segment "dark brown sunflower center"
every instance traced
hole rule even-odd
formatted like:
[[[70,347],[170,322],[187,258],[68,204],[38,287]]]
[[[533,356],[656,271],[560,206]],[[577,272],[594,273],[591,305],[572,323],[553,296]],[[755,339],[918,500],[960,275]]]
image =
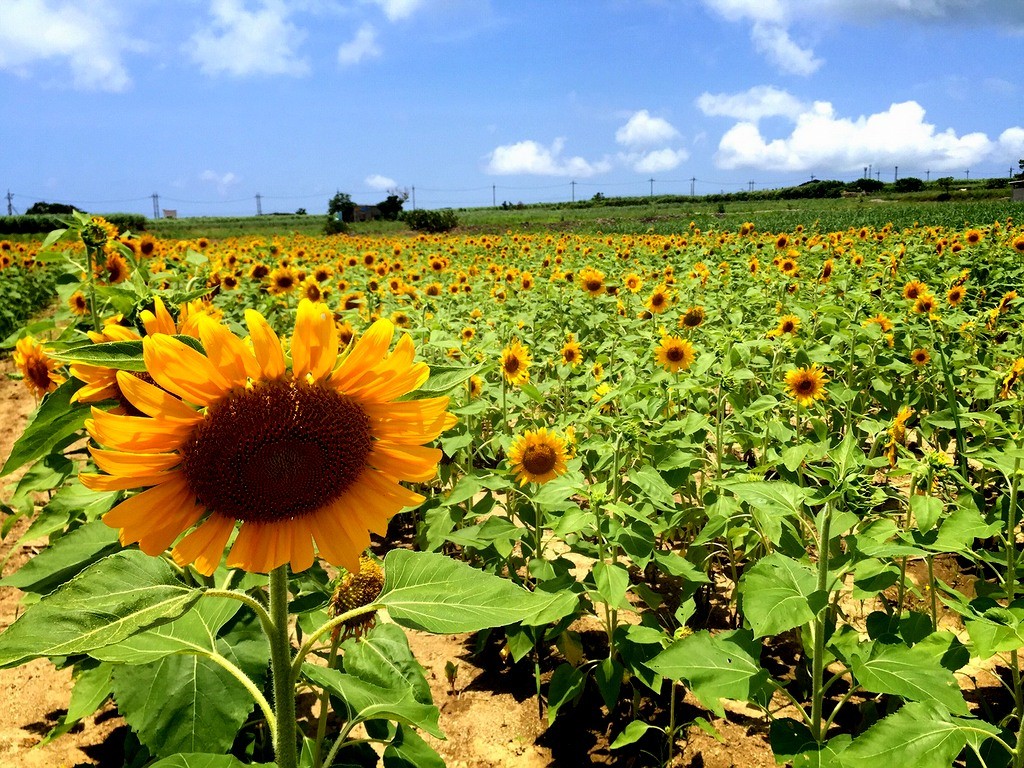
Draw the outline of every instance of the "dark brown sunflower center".
[[[554,470],[557,460],[557,454],[553,447],[547,444],[531,445],[525,449],[522,458],[522,465],[525,470],[533,475],[544,475]]]
[[[187,483],[200,502],[207,508],[242,521],[265,523],[305,516],[336,499],[361,477],[373,443],[369,417],[354,400],[333,390],[319,386],[278,381],[264,384],[232,395],[214,406],[182,447],[182,467]]]
[[[519,358],[513,355],[505,359],[504,366],[504,370],[510,374],[515,374],[520,368],[520,362]]]
[[[666,358],[672,362],[679,362],[683,360],[685,356],[685,352],[683,348],[678,346],[672,346],[667,348],[666,353]]]
[[[796,382],[796,386],[795,388],[798,393],[805,395],[813,393],[815,389],[815,382],[808,377],[802,377]]]
[[[45,390],[49,388],[51,382],[50,377],[50,369],[44,359],[36,357],[29,360],[26,367],[26,373],[28,377],[36,387],[41,390]]]

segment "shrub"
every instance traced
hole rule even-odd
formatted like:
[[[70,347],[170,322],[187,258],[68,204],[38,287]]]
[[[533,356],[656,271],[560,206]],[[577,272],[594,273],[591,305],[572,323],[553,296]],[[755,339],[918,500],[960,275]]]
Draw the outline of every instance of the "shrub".
[[[450,209],[440,210],[416,210],[403,213],[403,219],[411,229],[432,233],[440,233],[450,231],[459,225],[458,218],[454,211]]]
[[[923,190],[925,186],[924,181],[916,177],[905,177],[897,180],[894,184],[894,188],[896,192],[901,193],[918,192]]]

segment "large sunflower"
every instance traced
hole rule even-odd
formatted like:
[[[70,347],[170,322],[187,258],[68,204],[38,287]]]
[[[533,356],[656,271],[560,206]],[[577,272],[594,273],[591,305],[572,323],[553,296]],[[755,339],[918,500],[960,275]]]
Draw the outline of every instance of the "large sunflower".
[[[795,399],[799,405],[806,407],[812,405],[815,400],[826,398],[825,385],[828,381],[823,371],[816,363],[808,367],[802,367],[791,370],[786,373],[785,380],[789,395]]]
[[[527,431],[517,438],[511,447],[508,456],[509,463],[520,484],[524,486],[528,482],[546,483],[567,471],[566,458],[566,444],[564,439],[544,428],[533,431]]]
[[[85,426],[94,440],[107,448],[90,448],[97,466],[106,474],[83,474],[82,483],[96,491],[148,488],[107,512],[103,521],[119,529],[122,544],[137,543],[145,553],[157,555],[175,543],[172,554],[178,564],[192,563],[202,574],[213,574],[237,525],[241,524],[227,557],[227,566],[264,573],[288,562],[296,572],[312,566],[315,548],[326,561],[356,571],[371,532],[385,533],[388,519],[402,508],[422,503],[424,497],[401,486],[398,481],[426,481],[434,475],[441,451],[423,446],[451,424],[446,397],[394,402],[424,384],[429,374],[425,363],[415,363],[412,339],[405,334],[388,354],[395,327],[387,320],[377,320],[339,362],[337,328],[326,305],[303,300],[298,306],[289,371],[280,339],[259,312],[246,310],[251,346],[208,315],[197,317],[204,354],[162,332],[143,339],[145,366],[156,385],[120,371],[117,385],[144,417],[119,416],[95,409]]]

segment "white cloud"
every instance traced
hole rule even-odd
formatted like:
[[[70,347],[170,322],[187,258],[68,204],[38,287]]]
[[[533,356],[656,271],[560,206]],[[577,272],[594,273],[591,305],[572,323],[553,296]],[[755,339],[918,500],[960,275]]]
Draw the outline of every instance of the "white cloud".
[[[782,71],[791,74],[806,76],[814,73],[823,64],[822,60],[815,57],[812,50],[801,47],[794,42],[786,28],[778,24],[757,22],[752,26],[751,37],[757,50],[762,53]]]
[[[1013,127],[1007,129],[1000,134],[998,142],[1001,153],[1008,156],[1008,160],[1015,162],[1020,158],[1024,158],[1024,128],[1020,127]]]
[[[756,124],[748,120],[737,123],[725,133],[719,143],[715,164],[724,169],[753,168],[782,171],[812,171],[819,172],[860,170],[868,164],[881,165],[928,166],[935,170],[961,169],[993,157],[1002,147],[1007,147],[1024,138],[1024,129],[1017,127],[1006,129],[997,143],[978,132],[958,136],[953,129],[938,131],[936,126],[925,121],[925,110],[915,101],[894,103],[885,111],[855,118],[837,116],[831,102],[818,101],[795,118],[794,128],[787,138],[767,139]]]
[[[990,27],[1002,33],[1024,34],[1024,3],[1019,0],[702,0],[703,4],[714,13],[733,23],[750,22],[752,40],[756,49],[784,72],[806,76],[819,69],[823,63],[810,47],[803,47],[794,41],[792,32],[794,25],[817,32],[839,22],[866,25],[882,23],[911,24],[944,24],[950,26]]]
[[[257,0],[255,10],[249,9],[247,0],[212,0],[210,25],[193,35],[186,50],[204,73],[213,75],[224,74],[236,76],[261,75],[284,75],[299,76],[309,73],[309,63],[299,56],[296,50],[305,38],[305,33],[288,20],[289,10],[282,0]]]
[[[610,171],[611,164],[606,160],[591,162],[577,156],[566,158],[560,157],[564,144],[564,139],[559,138],[554,141],[550,147],[546,147],[533,140],[525,140],[513,144],[500,146],[493,150],[485,170],[489,173],[500,175],[515,175],[520,174],[576,177],[583,178]]]
[[[380,7],[389,21],[395,21],[402,20],[409,17],[424,5],[424,0],[373,0]]]
[[[118,16],[105,0],[81,0],[56,5],[47,0],[3,0],[0,4],[0,68],[23,77],[29,77],[32,64],[48,60],[65,60],[69,68],[75,88],[90,90],[123,91],[132,83],[121,58],[124,51],[139,47],[117,29]]]
[[[200,175],[200,180],[214,184],[220,194],[224,194],[234,185],[238,183],[239,179],[233,172],[228,172],[221,174],[209,169],[203,171]]]
[[[697,106],[705,115],[729,117],[745,121],[756,122],[765,117],[787,117],[795,120],[806,108],[801,101],[788,92],[775,87],[762,85],[753,87],[744,92],[735,94],[712,94],[705,92],[697,100]]]
[[[689,158],[689,153],[684,149],[663,148],[645,153],[632,161],[632,169],[639,173],[655,173],[664,172],[675,169]]]
[[[380,174],[374,174],[367,177],[363,182],[372,189],[383,191],[396,188],[398,186],[395,180]]]
[[[616,131],[615,138],[618,143],[629,146],[647,146],[666,143],[679,136],[678,131],[668,122],[661,118],[651,117],[648,110],[644,109],[634,113],[625,124]]]
[[[354,65],[368,58],[378,58],[382,53],[377,43],[377,36],[375,28],[369,24],[363,24],[356,33],[352,40],[339,46],[338,53],[338,62],[343,66]]]

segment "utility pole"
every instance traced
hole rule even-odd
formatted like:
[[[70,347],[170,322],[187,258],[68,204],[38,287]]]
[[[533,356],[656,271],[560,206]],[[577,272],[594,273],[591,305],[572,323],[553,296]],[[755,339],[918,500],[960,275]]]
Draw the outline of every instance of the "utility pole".
[[[870,179],[871,176],[873,171],[873,167],[871,166],[874,164],[869,164],[867,171],[867,179]]]
[[[868,166],[864,166],[862,178],[868,178]]]
[[[926,170],[926,182],[930,181],[930,170]]]
[[[12,217],[13,213],[13,197],[12,193],[8,190],[6,195],[7,205],[7,215]],[[1012,168],[1011,170],[1011,176],[1012,174]]]
[[[880,171],[876,171],[876,181],[880,181]]]
[[[574,204],[575,200],[575,190],[576,182],[577,181],[573,180],[570,182],[571,188],[571,200]]]
[[[696,181],[695,177],[691,177],[690,194],[690,196],[693,197],[695,196],[695,181]]]
[[[898,165],[894,166],[894,183],[899,180],[898,179]]]
[[[153,207],[153,215],[154,219],[160,219],[159,198],[157,193],[152,193]]]
[[[414,184],[411,188],[411,193],[412,206],[413,210],[416,210],[416,203],[415,188]]]
[[[492,207],[497,207],[496,204],[496,185],[492,185]]]
[[[748,191],[750,192],[754,191],[755,180],[751,180],[749,181],[748,182]]]
[[[261,197],[262,197],[260,193],[257,193],[255,196],[257,212],[257,216],[262,216]]]
[[[650,184],[650,197],[653,197],[653,187],[654,181],[653,177],[648,180]]]
[[[969,181],[969,169],[966,169],[965,172],[966,176],[966,180]]]

